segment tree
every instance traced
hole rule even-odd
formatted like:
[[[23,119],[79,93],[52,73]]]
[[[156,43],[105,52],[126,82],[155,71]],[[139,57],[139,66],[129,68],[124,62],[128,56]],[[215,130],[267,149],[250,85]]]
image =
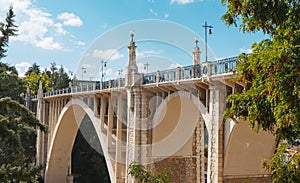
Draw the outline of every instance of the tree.
[[[169,172],[169,170],[167,169],[155,175],[149,171],[147,171],[143,165],[134,162],[129,165],[129,170],[128,174],[132,176],[136,179],[143,183],[170,183],[168,176]]]
[[[250,1],[244,0],[222,0],[223,5],[227,5],[227,10],[222,19],[229,25],[238,25],[243,32],[254,32],[261,31],[271,37],[251,46],[253,51],[250,55],[242,55],[239,57],[241,61],[237,67],[237,80],[246,84],[246,88],[242,93],[229,96],[228,101],[234,105],[226,110],[226,117],[236,118],[241,117],[248,119],[250,124],[253,129],[261,129],[270,131],[277,135],[278,142],[288,141],[290,145],[297,139],[300,139],[300,21],[300,2],[297,0],[254,0]],[[273,167],[278,170],[285,167],[281,167],[271,161],[270,168],[274,182],[284,176],[283,172],[278,171],[274,171]],[[280,156],[288,157],[280,151],[280,146],[272,159]],[[296,171],[294,168],[289,171]],[[295,179],[290,182],[296,181],[299,179]]]
[[[12,67],[7,64],[0,62],[0,98],[7,97],[9,97],[16,101],[21,102],[23,101],[23,97],[22,95],[25,91],[22,80],[18,77],[18,74],[15,67]]]
[[[51,73],[50,80],[51,78],[51,86],[53,89],[54,90],[65,88],[67,88],[69,86],[69,82],[71,81],[68,75],[65,71],[64,67],[61,65],[62,66],[58,69],[55,62],[54,61],[51,65],[50,69]]]
[[[9,37],[12,36],[16,36],[17,28],[17,26],[13,23],[15,22],[14,19],[15,15],[12,7],[10,7],[8,12],[4,23],[2,22],[0,22],[0,61],[3,57],[7,56],[5,54],[7,50],[6,51],[6,47],[8,47]]]
[[[24,80],[24,84],[26,88],[29,87],[30,89],[31,95],[36,95],[38,91],[39,87],[39,81],[42,80],[42,82],[43,92],[47,92],[50,91],[50,79],[46,73],[37,73],[34,71],[30,72],[26,72],[27,74],[23,80]]]
[[[36,177],[40,172],[44,166],[35,166],[36,148],[36,129],[37,127],[44,131],[46,130],[45,126],[38,121],[33,113],[29,111],[26,107],[13,100],[9,98],[1,98],[0,101],[0,182],[29,182],[34,181]]]
[[[25,76],[28,75],[29,75],[34,72],[34,73],[39,74],[41,74],[40,67],[40,66],[35,63],[33,65],[29,67],[27,71],[25,72]]]

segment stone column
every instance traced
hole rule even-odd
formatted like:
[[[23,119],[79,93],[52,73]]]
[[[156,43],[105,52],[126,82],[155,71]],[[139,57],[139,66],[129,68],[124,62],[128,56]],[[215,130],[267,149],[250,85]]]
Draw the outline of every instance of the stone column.
[[[140,137],[140,131],[141,130],[137,129],[140,125],[141,113],[141,96],[140,92],[141,92],[139,88],[135,88],[131,91],[129,90],[127,94],[128,94],[128,100],[132,102],[133,102],[133,104],[129,104],[128,108],[128,112],[127,133],[127,156],[126,163],[127,167],[125,168],[128,168],[131,163],[135,162],[140,163],[141,161]],[[132,176],[127,175],[126,179],[127,183],[133,183],[135,182]]]
[[[25,97],[25,106],[30,110],[32,110],[31,105],[31,96],[30,89],[31,88],[27,87],[27,91]]]
[[[100,111],[101,109],[100,114],[100,130],[103,131],[104,129],[104,123],[106,111],[107,99],[106,100],[105,96],[101,96],[101,107]]]
[[[197,181],[195,182],[204,183],[205,183],[205,175],[204,177],[205,171],[205,163],[204,150],[205,146],[204,137],[205,137],[204,133],[205,123],[203,119],[202,118],[201,112],[199,112],[199,116],[198,121],[196,128],[196,161]]]
[[[112,133],[113,125],[114,111],[113,106],[113,102],[111,97],[110,95],[109,101],[108,116],[107,131],[107,140],[108,152],[111,152],[112,146],[112,137],[113,131]]]
[[[37,112],[36,115],[37,119],[42,123],[43,123],[43,116],[45,116],[44,111],[44,107],[43,92],[42,83],[41,79],[39,83],[38,96]],[[44,163],[43,160],[44,154],[41,153],[43,153],[43,149],[42,151],[44,144],[43,146],[44,140],[42,138],[42,131],[38,129],[37,130],[37,144],[36,142],[37,150],[37,157],[36,161],[37,165],[43,164]]]
[[[117,124],[116,141],[116,148],[115,165],[115,170],[116,178],[117,182],[122,182],[124,181],[122,173],[126,173],[127,172],[122,172],[122,166],[124,162],[124,160],[122,160],[122,144],[123,146],[122,139],[122,123],[123,117],[122,119],[123,109],[123,97],[121,94],[118,96],[118,100],[117,117]]]
[[[226,98],[226,93],[225,86],[219,83],[214,83],[209,86],[210,92],[210,99],[209,104],[210,108],[209,117],[210,121],[207,124],[209,125],[208,130],[209,135],[208,150],[208,169],[207,174],[208,178],[208,182],[215,183],[222,183],[223,181],[223,124],[223,118],[224,112],[226,105],[225,96]]]

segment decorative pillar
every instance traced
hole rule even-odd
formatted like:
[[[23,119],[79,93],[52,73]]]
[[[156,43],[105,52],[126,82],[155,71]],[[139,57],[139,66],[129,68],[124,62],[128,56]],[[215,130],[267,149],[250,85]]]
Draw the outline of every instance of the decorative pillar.
[[[42,82],[40,79],[39,84],[38,94],[37,97],[38,97],[37,112],[36,116],[38,120],[42,123],[43,123],[42,118],[43,120],[44,112],[44,108],[43,102],[44,104],[43,97],[43,93]],[[37,165],[43,164],[44,163],[43,160],[44,154],[42,154],[43,150],[42,149],[44,145],[43,146],[44,140],[42,138],[42,134],[41,130],[37,129],[37,144],[36,142],[37,150],[37,157],[36,161]]]
[[[107,99],[106,100],[105,96],[101,96],[101,104],[100,119],[100,130],[103,131],[104,129],[104,123],[106,111]]]
[[[131,163],[136,162],[141,162],[142,150],[141,152],[140,143],[141,141],[140,136],[141,130],[137,129],[141,124],[142,106],[141,86],[142,84],[142,74],[138,73],[138,68],[136,64],[136,54],[135,50],[136,50],[135,42],[133,40],[134,34],[135,33],[131,32],[131,40],[130,44],[128,48],[129,57],[128,64],[125,76],[125,86],[127,89],[127,101],[128,99],[127,106],[127,135],[126,170],[125,172],[128,172],[128,168]],[[126,179],[125,177],[127,183],[134,183],[134,178],[126,174]]]
[[[224,86],[219,83],[211,83],[210,88],[209,86],[210,92],[210,98],[209,105],[210,109],[209,116],[210,121],[207,123],[208,125],[209,140],[208,145],[208,169],[207,173],[208,178],[208,182],[221,183],[223,182],[223,118],[224,112],[226,105],[226,91]]]
[[[113,143],[112,144],[112,139],[113,131],[112,133],[113,128],[113,124],[114,114],[113,103],[111,95],[109,99],[108,110],[108,114],[107,131],[107,145],[109,154],[111,152]]]
[[[193,53],[193,63],[194,67],[195,65],[199,65],[200,63],[200,48],[198,46],[198,37],[195,37],[195,47]]]
[[[123,97],[121,94],[118,96],[117,113],[117,121],[116,140],[116,146],[115,165],[115,170],[116,178],[117,182],[121,182],[125,180],[123,180],[122,169],[122,165],[124,161],[123,159],[122,161],[122,144],[123,146],[122,139],[122,130],[123,110]]]
[[[27,90],[25,97],[25,106],[30,110],[32,110],[31,105],[31,95],[29,86],[28,85]]]

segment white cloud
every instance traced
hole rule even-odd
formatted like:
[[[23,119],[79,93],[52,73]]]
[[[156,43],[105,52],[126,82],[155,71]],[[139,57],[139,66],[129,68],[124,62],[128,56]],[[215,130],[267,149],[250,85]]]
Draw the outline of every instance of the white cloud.
[[[187,4],[195,2],[195,0],[171,0],[170,4],[174,4],[175,3],[181,5]]]
[[[151,8],[149,10],[151,14],[155,15],[153,16],[158,16],[158,13],[156,12]]]
[[[145,64],[143,63],[137,63],[138,71],[141,73],[146,73]]]
[[[90,64],[83,64],[82,67],[85,68],[91,68],[93,66]]]
[[[120,58],[124,57],[124,55],[120,53],[115,49],[100,50],[96,49],[97,50],[94,50],[92,54],[93,56],[93,57],[102,59],[103,60],[116,60]]]
[[[16,64],[15,65],[16,69],[19,75],[19,77],[25,77],[25,73],[31,65],[30,63],[24,61]]]
[[[42,39],[36,43],[36,46],[44,49],[50,50],[63,49],[63,48],[62,44],[55,42],[54,42],[52,37],[46,37]]]
[[[64,30],[62,26],[64,26],[60,23],[56,23],[55,25],[54,23],[54,27],[58,28],[57,29],[56,31],[60,34],[62,35],[66,35],[68,32],[65,30]]]
[[[85,43],[81,41],[77,41],[76,44],[76,45],[81,46],[85,46]]]
[[[172,65],[171,63],[167,69],[168,70],[169,69],[173,69],[179,67],[183,67],[179,64],[176,64],[172,63]]]
[[[240,48],[239,51],[243,53],[249,54],[252,53],[252,49],[248,49]]]
[[[81,19],[79,17],[72,13],[65,12],[60,14],[57,17],[57,19],[62,20],[64,25],[69,26],[71,26],[80,27],[83,23]]]
[[[157,55],[162,53],[162,51],[152,50],[148,50],[144,51],[138,52],[136,54],[137,57],[145,57],[153,55]]]
[[[52,19],[52,15],[44,10],[40,8],[35,7],[34,2],[36,1],[30,0],[14,0],[13,2],[10,0],[1,0],[0,15],[4,17],[10,5],[12,5],[15,13],[17,15],[15,19],[18,26],[18,33],[17,31],[18,36],[12,38],[12,40],[19,41],[31,44],[44,49],[62,49],[62,43],[54,41],[54,37],[50,37],[49,35],[51,31],[55,31],[61,34],[66,34],[67,32],[63,29],[61,25],[55,23]]]
[[[105,75],[112,75],[113,73],[112,69],[109,69],[104,71]]]
[[[164,15],[164,18],[168,18],[169,16],[168,12],[167,14],[166,12]]]

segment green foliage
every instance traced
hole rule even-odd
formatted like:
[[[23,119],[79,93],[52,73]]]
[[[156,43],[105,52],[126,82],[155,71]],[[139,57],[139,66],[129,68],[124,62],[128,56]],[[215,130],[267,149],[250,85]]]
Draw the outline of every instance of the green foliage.
[[[12,7],[10,7],[4,22],[0,22],[0,61],[3,57],[7,56],[5,54],[7,50],[6,51],[6,47],[8,47],[9,37],[12,36],[16,36],[17,28],[16,30],[17,26],[13,23],[15,22],[14,19],[15,15]]]
[[[227,5],[227,10],[222,19],[229,25],[239,25],[241,30],[245,32],[251,32],[262,31],[266,34],[270,35],[270,39],[266,39],[252,46],[253,53],[249,55],[241,55],[239,64],[237,68],[238,73],[237,80],[240,82],[245,83],[246,87],[242,93],[229,96],[228,101],[233,104],[230,108],[226,109],[225,118],[236,118],[241,117],[247,119],[253,129],[261,129],[270,131],[275,133],[280,143],[286,140],[290,144],[300,138],[300,21],[300,2],[297,0],[254,0],[250,1],[246,0],[222,0],[223,5]],[[286,146],[281,146],[271,160],[267,168],[271,173],[273,178],[273,182],[299,182],[299,156],[289,159],[285,151]],[[293,175],[298,174],[298,177]]]
[[[279,5],[273,1],[258,1],[252,1],[252,4],[261,5],[258,3],[270,3],[275,6],[266,7],[265,17],[272,17],[273,13],[280,14],[280,18],[276,18],[284,21],[275,20],[274,28],[270,29],[273,38],[264,40],[259,43],[252,45],[253,53],[248,56],[244,55],[239,56],[242,61],[237,68],[239,81],[247,84],[247,90],[240,94],[228,97],[228,101],[235,103],[227,112],[227,117],[240,116],[247,117],[253,128],[269,130],[275,133],[279,139],[287,139],[291,142],[296,139],[300,139],[300,35],[299,13],[300,3],[297,1],[278,1]],[[224,16],[228,16],[228,13],[234,17],[242,16],[242,26],[250,26],[249,18],[253,21],[261,21],[262,17],[251,16],[252,9],[244,15],[246,9],[250,6],[249,1],[241,1],[238,7],[233,7],[233,1],[230,1],[227,12]],[[277,13],[281,6],[285,9],[289,6],[288,10],[284,10],[284,14]],[[240,15],[229,13],[240,8]],[[289,21],[294,20],[295,16],[298,17],[297,21],[291,22]],[[256,23],[257,28],[263,24]],[[288,4],[282,5],[283,2]],[[260,7],[253,7],[254,9]]]
[[[143,165],[142,165],[134,162],[129,165],[129,170],[128,174],[132,176],[139,181],[143,183],[170,183],[168,176],[169,174],[169,170],[167,169],[155,175],[153,174],[149,171],[147,171]]]
[[[58,70],[58,71],[53,72],[52,70],[51,81],[53,82],[53,86],[54,90],[65,88],[67,88],[69,86],[69,82],[71,81],[68,75],[65,71],[63,67],[62,65]],[[56,63],[51,63],[51,68],[53,65],[56,69],[55,64]]]
[[[55,63],[51,63],[50,71],[46,70],[42,72],[40,70],[40,66],[35,63],[30,67],[29,67],[25,74],[24,83],[25,83],[25,87],[29,87],[32,95],[36,95],[38,91],[39,87],[39,81],[42,80],[43,93],[44,92],[48,92],[52,90],[52,89],[55,90],[59,89],[66,88],[69,86],[70,79],[62,65],[58,70]]]
[[[264,160],[263,165],[264,169],[268,172],[271,172],[273,179],[273,183],[283,183],[281,182],[290,183],[296,183],[300,182],[300,153],[291,152],[287,151],[288,147],[288,144],[281,144],[277,150],[277,151],[270,161],[270,162]]]
[[[45,92],[50,91],[50,80],[47,74],[43,73],[44,74],[40,74],[35,72],[29,72],[29,74],[25,76],[24,81],[26,89],[28,86],[32,95],[36,95],[38,91],[39,87],[39,81],[42,80],[42,85],[44,93]]]
[[[236,25],[240,24],[240,29],[245,32],[251,32],[262,31],[265,33],[272,35],[277,35],[282,30],[287,29],[287,30],[296,28],[298,26],[300,9],[299,2],[298,0],[250,0],[221,0],[223,5],[227,5],[227,9],[226,13],[221,17],[226,23],[228,25]]]
[[[10,97],[14,100],[16,100],[20,102],[22,102],[23,99],[22,94],[24,93],[25,89],[24,89],[22,80],[18,77],[18,74],[15,67],[12,67],[4,63],[0,62],[0,98],[6,97]]]
[[[29,111],[26,107],[13,100],[9,98],[1,98],[0,101],[0,182],[29,182],[35,180],[35,177],[39,174],[43,167],[43,166],[35,166],[36,146],[36,129],[37,127],[44,131],[46,130],[46,127],[38,121],[33,113]]]

